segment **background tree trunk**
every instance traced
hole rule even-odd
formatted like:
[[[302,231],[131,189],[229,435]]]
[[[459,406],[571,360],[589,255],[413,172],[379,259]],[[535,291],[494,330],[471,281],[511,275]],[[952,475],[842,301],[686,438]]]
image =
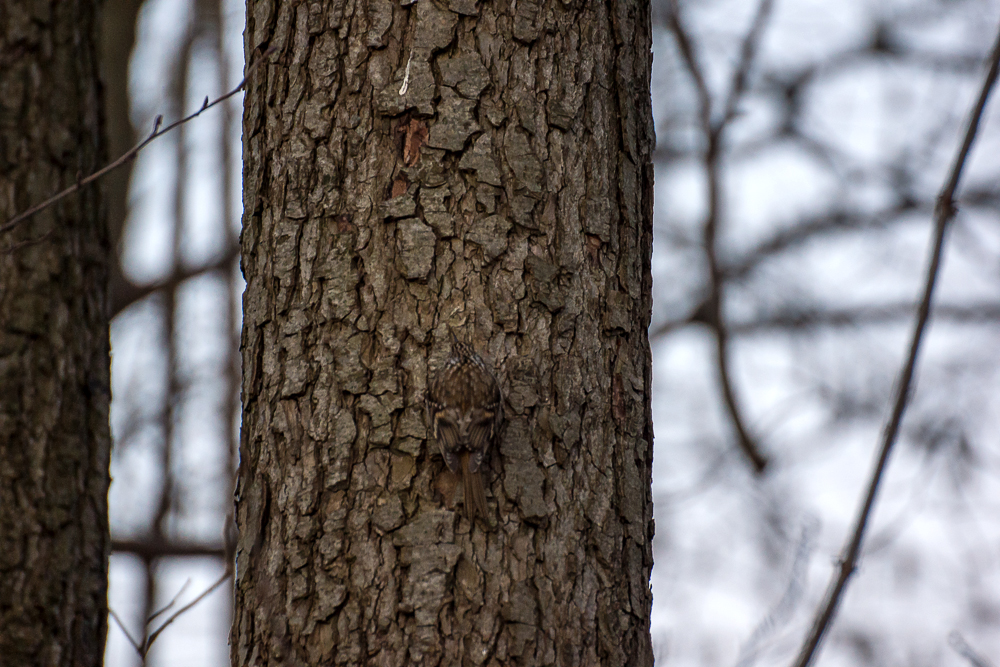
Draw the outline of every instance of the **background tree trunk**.
[[[652,520],[649,320],[653,133],[650,109],[650,24],[648,4],[629,0],[599,4],[496,3],[368,0],[315,3],[264,0],[248,3],[247,60],[273,48],[250,81],[245,102],[243,403],[244,408],[237,510],[240,531],[233,664],[652,665],[649,629]],[[494,365],[508,400],[508,428],[485,476],[495,529],[468,525],[454,483],[424,426],[423,403],[428,373],[447,355],[449,325]]]
[[[0,665],[102,665],[106,635],[108,536],[107,499],[110,444],[108,310],[106,291],[109,245],[99,192],[89,187],[0,236]],[[93,3],[13,1],[0,4],[0,221],[9,218],[95,169],[103,157],[102,115],[96,57],[97,19]]]

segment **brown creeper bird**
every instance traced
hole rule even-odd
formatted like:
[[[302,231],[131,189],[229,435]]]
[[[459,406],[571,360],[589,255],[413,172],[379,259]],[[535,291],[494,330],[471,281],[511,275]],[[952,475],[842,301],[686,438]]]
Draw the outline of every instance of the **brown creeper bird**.
[[[450,470],[462,476],[466,514],[472,523],[477,515],[487,517],[487,507],[484,485],[480,469],[490,451],[497,443],[503,422],[503,401],[499,385],[490,368],[470,345],[460,342],[452,331],[451,335],[452,351],[444,365],[429,382],[426,400],[427,413],[434,437]]]

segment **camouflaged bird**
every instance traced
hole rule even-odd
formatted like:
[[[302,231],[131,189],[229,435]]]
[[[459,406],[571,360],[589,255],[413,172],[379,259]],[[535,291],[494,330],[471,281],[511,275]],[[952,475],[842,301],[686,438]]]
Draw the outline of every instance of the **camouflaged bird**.
[[[487,507],[484,483],[480,470],[491,450],[497,444],[503,421],[503,401],[500,387],[490,368],[469,344],[461,343],[451,331],[451,353],[444,365],[429,382],[426,400],[426,410],[433,434],[449,469],[462,477],[464,489],[464,502],[467,515],[472,523],[477,515],[487,518]]]

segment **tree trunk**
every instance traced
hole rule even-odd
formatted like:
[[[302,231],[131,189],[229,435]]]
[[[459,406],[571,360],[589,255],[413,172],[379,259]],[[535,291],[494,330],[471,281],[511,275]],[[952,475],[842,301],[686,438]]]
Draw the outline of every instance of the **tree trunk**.
[[[637,0],[588,3],[350,0],[307,3],[261,0],[248,3],[247,57],[267,60],[251,77],[245,101],[243,423],[237,507],[239,534],[233,665],[652,665],[649,631],[652,522],[649,318],[652,197],[649,4]],[[506,396],[507,428],[485,468],[489,521],[470,526],[461,495],[424,423],[426,382],[450,352],[449,329],[491,364]]]
[[[109,350],[106,288],[109,251],[105,216],[97,189],[90,187],[0,235],[0,665],[99,666],[103,661],[107,616],[109,433]],[[97,18],[94,3],[12,0],[0,3],[0,224],[97,168],[104,154],[96,48]]]

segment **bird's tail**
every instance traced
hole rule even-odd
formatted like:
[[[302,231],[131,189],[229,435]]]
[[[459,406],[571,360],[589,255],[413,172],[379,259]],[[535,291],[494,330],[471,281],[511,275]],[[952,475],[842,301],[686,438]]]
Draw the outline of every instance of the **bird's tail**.
[[[470,454],[464,452],[461,456],[462,474],[464,489],[464,501],[466,512],[470,522],[474,522],[477,515],[487,519],[487,504],[483,479],[479,471],[474,472],[470,471]]]

